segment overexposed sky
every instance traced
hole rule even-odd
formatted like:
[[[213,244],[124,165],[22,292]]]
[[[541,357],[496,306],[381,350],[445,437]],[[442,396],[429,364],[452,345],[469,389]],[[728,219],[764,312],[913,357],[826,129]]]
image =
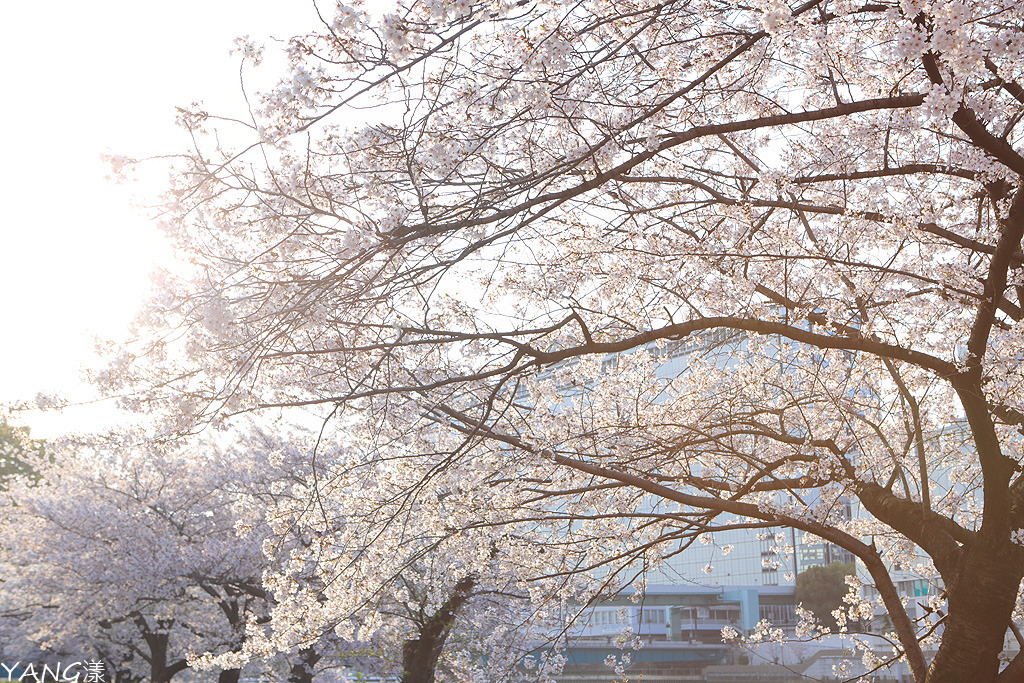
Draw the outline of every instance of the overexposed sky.
[[[39,391],[83,395],[77,383],[79,365],[92,353],[92,335],[120,336],[147,289],[149,270],[167,251],[151,225],[129,206],[132,194],[157,189],[117,186],[105,181],[108,171],[100,156],[106,152],[141,157],[182,151],[187,142],[174,124],[175,106],[202,100],[211,111],[237,111],[241,104],[237,55],[231,55],[235,37],[247,34],[271,48],[275,41],[316,28],[318,20],[312,0],[177,0],[173,3],[132,0],[59,1],[8,3],[0,29],[2,164],[0,168],[0,301],[0,402],[29,398]],[[319,0],[325,18],[331,14],[331,0]],[[43,431],[62,431],[50,423]]]

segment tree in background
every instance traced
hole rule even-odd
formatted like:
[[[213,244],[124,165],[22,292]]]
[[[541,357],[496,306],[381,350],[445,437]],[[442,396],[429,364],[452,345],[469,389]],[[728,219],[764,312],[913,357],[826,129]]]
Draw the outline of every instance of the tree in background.
[[[0,482],[6,482],[15,477],[25,477],[34,481],[38,476],[38,468],[45,463],[45,447],[43,441],[30,439],[30,431],[26,428],[17,428],[4,421],[0,421]]]
[[[276,600],[266,637],[245,643],[252,654],[283,649],[306,658],[341,659],[359,671],[409,683],[426,683],[436,680],[518,680],[518,664],[539,644],[551,641],[564,625],[554,609],[563,605],[554,597],[566,580],[523,582],[523,573],[544,561],[546,538],[533,522],[520,531],[508,527],[505,540],[497,543],[487,525],[475,530],[464,525],[467,517],[489,501],[462,490],[467,478],[439,471],[433,486],[422,487],[391,457],[370,457],[358,448],[330,446],[323,442],[313,451],[297,448],[294,440],[266,437],[298,462],[306,461],[305,475],[282,489],[279,483],[264,490],[278,493],[271,501],[254,486],[245,507],[254,515],[264,514],[276,533],[263,544],[269,561],[263,578]],[[407,496],[410,485],[419,488],[415,499]]]
[[[798,604],[813,613],[821,623],[833,629],[838,629],[836,619],[831,613],[844,607],[843,599],[850,590],[844,578],[855,573],[854,563],[833,562],[828,565],[812,567],[797,575],[796,580],[795,598]]]
[[[314,411],[331,439],[351,445],[351,461],[308,489],[307,520],[318,520],[326,585],[348,585],[375,564],[388,578],[401,575],[403,545],[411,536],[416,556],[444,545],[444,566],[485,576],[496,566],[540,604],[554,605],[632,582],[682,545],[717,529],[788,526],[844,548],[862,563],[879,597],[860,607],[885,610],[915,681],[1018,680],[1024,673],[1024,653],[999,670],[1004,641],[1022,615],[1024,478],[1021,474],[1024,192],[1020,121],[1024,116],[1024,9],[1009,1],[763,0],[743,5],[715,0],[584,0],[578,3],[428,1],[403,3],[378,16],[341,4],[318,31],[289,42],[290,69],[277,88],[254,98],[253,122],[228,122],[197,109],[181,114],[197,145],[179,165],[168,203],[168,230],[196,275],[166,281],[134,344],[117,352],[100,381],[134,407],[165,411],[167,434],[250,411]],[[911,564],[945,583],[945,608],[916,623],[909,618],[888,569]],[[293,601],[287,620],[309,613],[359,614],[348,596],[316,590]],[[391,494],[364,507],[345,495],[367,485]],[[855,499],[870,518],[848,520],[841,501]],[[686,356],[686,369],[667,377],[664,362]],[[940,643],[930,663],[918,638]]]
[[[2,511],[5,520],[3,558],[7,579],[3,585],[5,646],[9,655],[21,639],[24,662],[35,650],[80,658],[94,656],[109,662],[109,670],[142,676],[156,683],[166,683],[188,668],[189,653],[240,650],[248,620],[265,617],[271,606],[260,579],[264,564],[259,533],[245,540],[236,536],[235,494],[260,460],[254,457],[243,463],[207,458],[211,453],[182,452],[150,445],[129,446],[129,439],[121,437],[116,454],[103,441],[53,446],[54,462],[39,469],[40,483],[12,485],[10,501]],[[238,668],[219,674],[221,683],[238,681]]]
[[[218,683],[237,683],[244,673],[276,674],[295,683],[311,682],[323,670],[348,665],[413,682],[433,681],[437,672],[471,676],[473,671],[500,670],[506,679],[529,649],[527,640],[538,617],[526,591],[501,576],[505,568],[490,556],[487,574],[467,574],[466,558],[447,549],[446,539],[427,538],[415,513],[384,545],[383,531],[358,516],[387,514],[395,492],[386,482],[363,481],[361,486],[341,473],[351,454],[324,446],[310,459],[316,439],[298,430],[283,430],[273,435],[257,430],[220,435],[227,448],[208,441],[187,446],[133,442],[131,435],[54,444],[54,462],[40,469],[41,482],[14,484],[4,515],[3,568],[9,578],[0,588],[5,609],[0,618],[5,654],[21,660],[95,656],[121,677],[165,683],[196,669],[218,671]],[[343,581],[337,578],[339,564],[348,567]],[[376,545],[366,539],[374,531]]]

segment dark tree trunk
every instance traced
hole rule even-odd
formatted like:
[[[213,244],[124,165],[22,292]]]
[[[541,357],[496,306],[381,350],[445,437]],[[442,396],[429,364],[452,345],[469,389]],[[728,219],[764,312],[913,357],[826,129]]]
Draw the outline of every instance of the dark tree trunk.
[[[1019,550],[1009,540],[993,541],[979,534],[978,540],[965,550],[955,578],[947,587],[948,609],[942,643],[928,671],[926,683],[978,683],[996,681],[999,664],[998,656],[1002,649],[1024,569],[1021,565]]]
[[[242,648],[241,642],[244,638],[243,634],[244,626],[244,615],[236,595],[229,589],[223,586],[222,590],[226,593],[227,597],[222,598],[216,587],[204,584],[201,587],[210,595],[218,599],[218,604],[228,621],[234,634],[232,652],[239,652]],[[218,683],[239,683],[241,668],[222,670],[218,678]]]
[[[299,658],[290,669],[287,683],[313,683],[314,669],[315,665],[321,657],[313,648],[305,648],[299,652]]]
[[[218,679],[218,683],[238,683],[240,676],[241,670],[236,668],[237,669],[224,670],[220,672]]]
[[[184,659],[178,660],[173,663],[168,663],[167,659],[168,651],[168,634],[147,632],[143,636],[150,650],[150,659],[151,683],[169,683],[176,674],[187,668],[187,663]]]
[[[403,670],[401,683],[435,683],[436,668],[446,640],[451,630],[458,612],[467,600],[476,584],[476,576],[471,574],[460,581],[454,588],[451,596],[439,609],[420,626],[419,637],[405,642],[403,648]]]

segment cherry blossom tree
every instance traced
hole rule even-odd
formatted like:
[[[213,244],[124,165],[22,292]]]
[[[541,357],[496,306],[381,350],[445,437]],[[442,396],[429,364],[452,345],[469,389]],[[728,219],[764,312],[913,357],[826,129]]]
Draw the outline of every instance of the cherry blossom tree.
[[[112,455],[106,442],[55,445],[55,462],[40,470],[41,483],[12,487],[5,509],[4,586],[6,646],[19,635],[28,654],[36,648],[61,656],[92,657],[108,662],[108,670],[164,683],[189,668],[188,656],[208,650],[240,650],[248,621],[266,615],[271,601],[260,581],[265,562],[260,543],[267,532],[240,539],[233,526],[239,520],[235,496],[246,478],[232,471],[243,464],[225,457],[211,461],[206,454],[139,444],[129,447],[130,438],[122,434],[116,441],[119,453]],[[220,683],[237,682],[241,670],[232,667],[218,674]],[[258,458],[249,458],[243,472],[253,472]]]
[[[187,445],[146,443],[133,433],[54,444],[55,461],[40,470],[41,482],[26,479],[11,488],[5,508],[3,614],[4,652],[26,662],[38,655],[101,659],[122,678],[166,683],[190,669],[218,670],[218,683],[237,683],[244,669],[263,669],[293,683],[307,683],[323,670],[347,664],[417,683],[433,681],[438,671],[466,678],[487,670],[498,680],[512,680],[541,620],[526,591],[503,576],[492,552],[474,563],[444,538],[428,536],[436,512],[407,522],[387,539],[377,521],[399,495],[393,484],[345,476],[353,456],[344,449],[323,447],[309,460],[317,439],[296,429],[282,429],[273,435],[257,430],[218,435],[225,448],[204,439]],[[346,506],[356,499],[369,518],[359,520]]]
[[[113,365],[97,378],[134,408],[162,411],[172,432],[252,411],[310,411],[354,445],[351,463],[309,487],[305,520],[321,517],[322,550],[335,556],[328,585],[359,572],[399,575],[392,548],[410,535],[462,565],[455,580],[504,564],[518,586],[542,602],[642,580],[643,569],[715,529],[789,526],[837,545],[857,556],[894,628],[891,636],[917,681],[1019,680],[1024,655],[999,668],[1005,639],[1024,615],[1018,594],[1024,567],[1024,478],[1021,474],[1024,191],[1019,121],[1024,115],[1024,26],[1021,5],[1000,0],[831,0],[731,2],[717,0],[421,1],[400,3],[381,15],[339,3],[316,31],[288,43],[289,72],[275,89],[251,98],[252,121],[224,121],[197,107],[181,114],[197,145],[178,165],[165,223],[193,271],[166,279],[134,345],[112,351]],[[889,571],[910,564],[944,584],[944,598],[927,621],[910,620]],[[306,611],[354,615],[357,606],[318,588],[277,615],[298,621]],[[393,493],[364,507],[344,495],[367,484]],[[668,377],[665,363],[686,354],[685,369]],[[848,499],[867,513],[851,519],[842,512]],[[246,43],[242,53],[258,62],[262,48]],[[929,663],[921,640],[940,642]],[[360,544],[339,537],[359,530]]]
[[[276,532],[264,542],[264,550],[271,559],[264,582],[276,599],[266,637],[248,639],[244,654],[262,656],[283,650],[300,653],[300,660],[330,655],[359,670],[408,683],[431,683],[436,680],[520,680],[520,662],[541,643],[557,641],[562,625],[556,593],[567,585],[565,579],[527,586],[522,577],[535,575],[536,555],[545,553],[545,540],[530,543],[524,535],[498,540],[486,529],[465,528],[467,509],[454,487],[461,478],[439,472],[438,488],[423,486],[389,458],[367,457],[361,449],[328,447],[322,438],[303,479],[294,481],[289,494],[268,502],[255,495],[251,507],[255,514],[262,510]],[[297,464],[308,452],[291,446]]]

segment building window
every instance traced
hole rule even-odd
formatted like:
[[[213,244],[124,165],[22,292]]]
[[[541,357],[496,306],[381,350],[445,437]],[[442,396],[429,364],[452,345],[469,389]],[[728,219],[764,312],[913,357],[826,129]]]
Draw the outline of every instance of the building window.
[[[759,605],[759,618],[763,620],[767,620],[776,626],[782,626],[796,624],[796,614],[794,605]]]
[[[666,623],[665,608],[644,608],[642,611],[642,622],[646,624],[662,624]]]

